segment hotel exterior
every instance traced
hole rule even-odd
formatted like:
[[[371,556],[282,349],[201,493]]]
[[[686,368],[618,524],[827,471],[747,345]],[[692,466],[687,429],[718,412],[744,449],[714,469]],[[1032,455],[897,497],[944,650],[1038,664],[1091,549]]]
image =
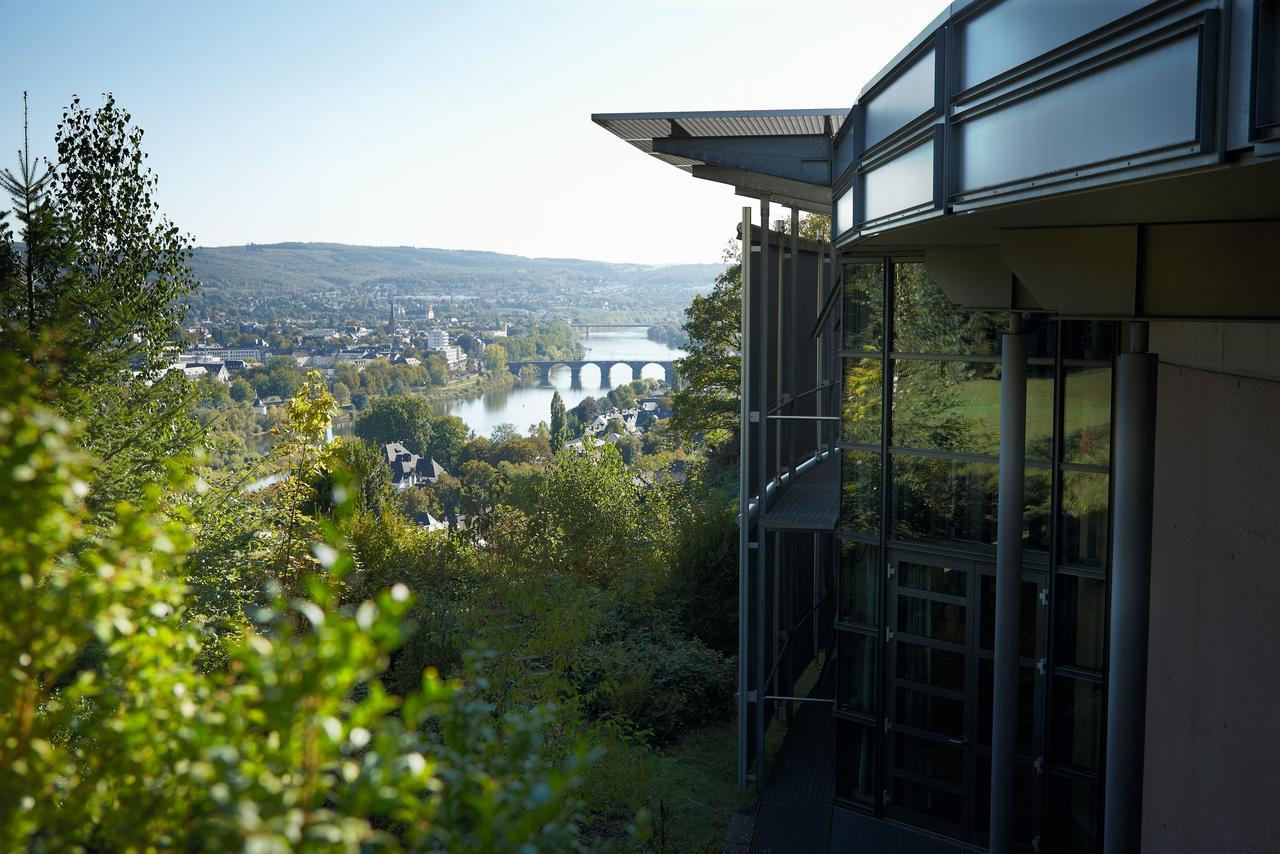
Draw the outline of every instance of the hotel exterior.
[[[863,88],[850,109],[599,114],[593,120],[635,147],[699,178],[730,184],[760,207],[744,208],[738,783],[759,793],[751,851],[1273,852],[1280,829],[1280,377],[1280,1],[1187,0],[1183,2],[976,0],[953,3]],[[796,237],[801,210],[832,216],[831,243]],[[790,234],[766,230],[780,207],[789,209]],[[770,729],[785,723],[786,739],[774,756]]]

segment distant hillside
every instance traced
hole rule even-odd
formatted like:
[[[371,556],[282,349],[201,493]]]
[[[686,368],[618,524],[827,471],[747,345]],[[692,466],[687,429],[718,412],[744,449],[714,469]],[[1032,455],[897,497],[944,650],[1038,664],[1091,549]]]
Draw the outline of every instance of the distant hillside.
[[[480,300],[495,307],[522,307],[534,313],[555,313],[575,319],[598,319],[597,313],[617,314],[649,310],[654,320],[677,313],[697,292],[707,289],[724,266],[716,264],[654,266],[569,259],[530,258],[489,252],[405,247],[376,247],[323,243],[283,243],[277,244],[202,248],[196,251],[192,264],[204,286],[194,305],[200,311],[252,312],[256,308],[272,315],[318,301],[312,308],[352,309],[386,303],[392,298],[451,300]]]

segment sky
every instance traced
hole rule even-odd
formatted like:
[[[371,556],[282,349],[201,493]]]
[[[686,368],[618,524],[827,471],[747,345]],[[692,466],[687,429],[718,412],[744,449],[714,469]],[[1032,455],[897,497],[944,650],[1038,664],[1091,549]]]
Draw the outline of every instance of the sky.
[[[5,49],[0,65],[0,166],[14,167],[22,138],[22,90],[29,91],[32,151],[51,156],[58,117],[74,95],[93,105],[109,90],[145,132],[144,147],[161,184],[156,199],[168,216],[202,246],[312,241],[490,250],[534,257],[569,257],[656,264],[718,261],[749,199],[646,156],[589,121],[593,112],[850,107],[863,85],[948,4],[943,0],[619,0],[512,2],[287,2],[103,0],[0,0]]]

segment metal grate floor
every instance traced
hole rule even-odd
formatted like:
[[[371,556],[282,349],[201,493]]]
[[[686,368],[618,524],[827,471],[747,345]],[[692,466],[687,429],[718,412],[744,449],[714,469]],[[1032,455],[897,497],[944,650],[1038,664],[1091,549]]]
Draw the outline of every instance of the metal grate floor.
[[[767,528],[775,530],[800,530],[817,531],[834,530],[838,522],[840,494],[840,460],[838,454],[832,454],[784,487],[765,516],[764,523]]]

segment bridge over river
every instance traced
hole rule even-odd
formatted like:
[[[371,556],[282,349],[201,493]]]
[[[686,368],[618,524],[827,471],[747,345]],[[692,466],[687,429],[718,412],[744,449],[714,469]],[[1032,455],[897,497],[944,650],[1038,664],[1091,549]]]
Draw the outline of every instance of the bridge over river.
[[[573,384],[580,384],[581,370],[584,366],[595,365],[600,372],[602,387],[607,387],[611,369],[618,364],[626,365],[630,368],[633,380],[641,377],[642,370],[649,365],[655,365],[663,369],[663,379],[668,382],[673,381],[675,376],[674,361],[613,359],[586,359],[582,360],[512,360],[507,362],[507,369],[519,377],[525,368],[538,368],[542,385],[550,385],[550,373],[554,367],[562,365],[570,369]]]

